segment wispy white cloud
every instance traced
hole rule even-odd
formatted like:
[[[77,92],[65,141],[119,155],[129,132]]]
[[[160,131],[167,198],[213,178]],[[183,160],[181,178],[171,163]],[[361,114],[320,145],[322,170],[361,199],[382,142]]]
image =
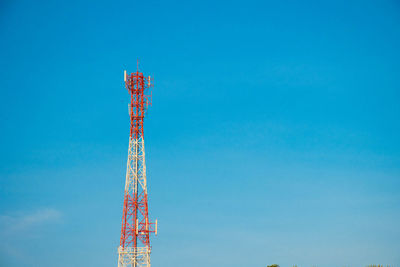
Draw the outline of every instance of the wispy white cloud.
[[[42,229],[50,224],[61,222],[62,214],[59,210],[52,208],[41,208],[33,211],[25,212],[20,211],[7,214],[0,214],[0,258],[8,259],[11,262],[16,261],[26,266],[30,266],[32,263],[28,253],[17,244],[22,239],[26,241],[27,238],[31,239],[41,237]]]
[[[21,213],[13,215],[0,215],[0,228],[1,234],[13,234],[18,231],[23,231],[32,230],[33,227],[41,226],[42,225],[48,223],[60,221],[62,214],[60,211],[52,208],[42,208],[44,209],[39,209],[32,212],[26,213]]]

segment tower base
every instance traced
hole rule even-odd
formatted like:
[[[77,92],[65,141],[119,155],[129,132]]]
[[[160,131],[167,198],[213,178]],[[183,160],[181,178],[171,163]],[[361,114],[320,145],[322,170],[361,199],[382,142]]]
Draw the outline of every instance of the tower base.
[[[150,249],[147,247],[140,247],[136,248],[128,247],[124,248],[120,246],[118,249],[118,255],[119,253],[118,262],[118,267],[150,267]]]

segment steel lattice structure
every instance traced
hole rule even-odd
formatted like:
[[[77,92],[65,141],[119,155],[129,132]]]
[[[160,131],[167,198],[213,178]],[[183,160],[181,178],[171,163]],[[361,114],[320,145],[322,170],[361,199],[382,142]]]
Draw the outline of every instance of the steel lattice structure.
[[[118,249],[118,267],[150,267],[150,257],[151,249],[149,235],[153,233],[157,234],[157,219],[154,223],[150,222],[148,212],[148,199],[145,158],[145,150],[143,132],[143,120],[148,106],[151,105],[151,96],[149,92],[152,85],[152,80],[150,76],[146,77],[138,71],[127,75],[125,70],[124,75],[125,86],[131,96],[131,102],[129,106],[130,122],[130,132],[128,156],[123,209],[120,245]]]

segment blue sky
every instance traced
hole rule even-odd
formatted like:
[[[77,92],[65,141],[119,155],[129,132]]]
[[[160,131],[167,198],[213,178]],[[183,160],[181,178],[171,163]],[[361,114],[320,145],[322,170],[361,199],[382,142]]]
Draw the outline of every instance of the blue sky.
[[[146,156],[149,188],[150,216],[159,221],[159,235],[153,239],[152,266],[228,266],[232,267],[259,266],[275,263],[285,266],[363,266],[374,263],[400,265],[400,80],[400,4],[395,1],[194,1],[14,1],[0,3],[0,146],[0,266],[116,266],[121,223],[123,194],[129,131],[128,94],[123,85],[123,70],[136,71],[136,59],[140,58],[140,70],[154,78],[153,104],[145,121]]]

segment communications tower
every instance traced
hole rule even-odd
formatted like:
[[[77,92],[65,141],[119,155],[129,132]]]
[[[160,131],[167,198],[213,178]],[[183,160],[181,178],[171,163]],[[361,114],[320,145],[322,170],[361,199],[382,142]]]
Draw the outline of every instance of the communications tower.
[[[125,86],[130,94],[131,100],[129,107],[130,121],[130,131],[128,156],[124,197],[120,244],[118,251],[118,267],[150,267],[150,257],[151,249],[149,237],[150,233],[157,233],[157,219],[154,223],[150,222],[148,212],[148,199],[145,158],[145,151],[143,131],[143,122],[146,109],[151,103],[151,94],[152,80],[150,76],[146,77],[137,68],[136,72],[130,74],[124,73]]]

